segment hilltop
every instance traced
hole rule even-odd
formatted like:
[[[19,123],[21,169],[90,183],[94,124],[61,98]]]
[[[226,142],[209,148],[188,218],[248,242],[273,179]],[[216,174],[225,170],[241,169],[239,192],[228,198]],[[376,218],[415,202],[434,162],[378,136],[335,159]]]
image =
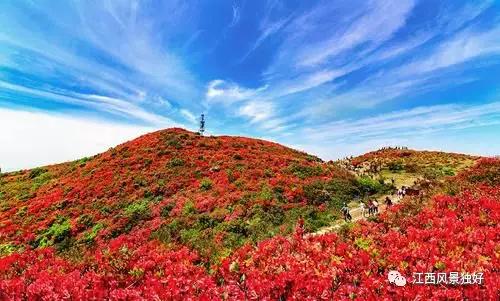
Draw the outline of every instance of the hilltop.
[[[279,233],[291,233],[300,217],[306,220],[305,228],[313,231],[334,219],[342,202],[350,199],[359,192],[354,175],[340,168],[324,164],[316,157],[269,142],[241,137],[205,137],[180,129],[169,129],[148,134],[113,148],[102,154],[72,162],[6,174],[1,178],[0,196],[1,244],[15,250],[53,246],[64,255],[84,257],[86,252],[117,237],[147,230],[150,236],[168,245],[188,246],[203,255],[208,261],[213,262],[249,241],[256,242]],[[328,191],[328,197],[315,194],[319,188]]]
[[[444,270],[475,267],[489,273],[497,263],[498,227],[499,161],[457,154],[396,149],[384,149],[344,161],[322,162],[319,158],[271,142],[241,137],[206,137],[178,128],[154,132],[117,146],[101,154],[71,162],[4,174],[0,178],[0,298],[57,300],[69,295],[74,300],[97,299],[129,300],[150,299],[279,299],[315,297],[328,299],[361,298],[431,298],[433,291],[410,286],[398,291],[383,281],[387,270],[396,268],[408,276],[418,268]],[[339,208],[345,203],[356,204],[363,200],[392,194],[395,188],[426,180],[419,198],[406,197],[401,204],[368,221],[343,225],[337,233],[307,236],[340,220]],[[495,291],[485,286],[447,290],[448,297],[460,296],[489,298]],[[498,284],[498,277],[488,276],[488,281]],[[438,234],[441,242],[429,238]],[[467,226],[468,236],[462,235]]]

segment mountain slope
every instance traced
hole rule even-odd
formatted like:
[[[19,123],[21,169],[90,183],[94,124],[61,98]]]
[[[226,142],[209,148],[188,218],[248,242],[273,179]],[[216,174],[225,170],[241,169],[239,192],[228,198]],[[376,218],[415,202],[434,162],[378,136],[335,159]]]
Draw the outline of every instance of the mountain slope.
[[[413,299],[493,299],[499,286],[498,267],[499,177],[500,161],[453,154],[399,150],[382,150],[344,162],[326,163],[312,156],[270,142],[240,137],[205,137],[180,129],[169,129],[145,135],[93,157],[71,162],[0,175],[0,299],[25,300],[95,299],[126,300],[173,300],[196,299],[208,300],[261,299]],[[390,177],[426,178],[419,197],[404,197],[402,204],[357,225],[351,224],[341,227],[338,234],[306,235],[332,223],[339,218],[339,207],[345,202],[362,200],[393,192]],[[396,268],[410,280],[413,272],[451,271],[484,272],[487,285],[477,286],[428,287],[412,285],[399,289],[387,283],[386,272]]]
[[[238,137],[205,137],[180,129],[172,129],[148,134],[111,149],[104,153],[78,161],[7,174],[2,177],[0,189],[0,243],[15,249],[55,246],[60,252],[79,258],[95,247],[103,247],[110,239],[124,235],[134,235],[134,231],[148,230],[152,239],[171,245],[185,245],[200,252],[208,261],[213,261],[248,241],[255,242],[279,233],[291,233],[299,217],[306,218],[306,228],[312,231],[326,224],[338,214],[338,206],[358,193],[355,178],[349,173],[337,167],[324,164],[317,158],[270,142]],[[317,183],[328,183],[332,185],[327,199],[317,199],[311,192]]]

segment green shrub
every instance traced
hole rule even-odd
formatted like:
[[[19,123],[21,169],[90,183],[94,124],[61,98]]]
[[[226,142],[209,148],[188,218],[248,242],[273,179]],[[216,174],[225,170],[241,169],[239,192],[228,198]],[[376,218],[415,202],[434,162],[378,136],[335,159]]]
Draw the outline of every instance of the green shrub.
[[[330,213],[326,211],[322,212],[313,207],[309,207],[303,216],[304,220],[304,227],[307,232],[314,232],[318,230],[323,227],[330,225],[335,218]]]
[[[171,221],[170,223],[162,225],[160,228],[152,233],[152,238],[157,239],[164,243],[169,243],[178,242],[180,239],[180,231],[186,228],[187,226],[184,220],[176,218]]]
[[[165,218],[169,217],[171,211],[175,206],[175,204],[173,203],[169,203],[167,204],[161,208],[160,215]]]
[[[82,241],[88,244],[93,243],[98,234],[99,231],[104,228],[104,225],[101,223],[97,223],[97,224],[93,226],[91,230],[87,231],[84,235]]]
[[[264,176],[268,178],[270,178],[274,176],[274,174],[272,170],[270,169],[265,169],[264,172]]]
[[[354,180],[342,178],[335,178],[329,181],[317,181],[304,186],[304,194],[308,202],[308,204],[315,205],[326,203],[333,207],[337,207],[340,208],[344,202],[348,202],[359,195],[358,189]]]
[[[48,171],[46,168],[38,167],[39,168],[35,168],[30,171],[29,176],[30,179],[33,179]]]
[[[149,217],[150,215],[150,211],[149,202],[146,200],[140,200],[142,201],[135,202],[128,205],[124,210],[125,214],[129,219],[134,220],[141,220]]]
[[[168,162],[168,166],[171,167],[179,167],[184,165],[185,164],[184,160],[183,160],[179,158],[173,158]]]
[[[45,247],[53,245],[62,242],[66,239],[70,237],[71,231],[71,227],[69,219],[62,217],[60,217],[47,229],[40,234],[37,238],[35,242],[35,247]]]
[[[308,204],[317,205],[329,202],[331,199],[330,193],[326,188],[325,182],[321,181],[316,181],[312,183],[305,186],[304,187],[304,194],[308,202]]]
[[[82,227],[86,229],[90,227],[94,224],[93,219],[94,218],[90,215],[84,214],[78,218],[77,223],[77,224],[82,226]]]
[[[407,173],[415,173],[419,171],[420,171],[420,169],[417,164],[413,163],[409,163],[405,164],[404,168]]]
[[[319,176],[323,174],[323,171],[320,166],[313,166],[301,165],[296,163],[293,163],[288,167],[288,171],[301,179],[303,179],[314,176]]]
[[[182,148],[181,142],[176,138],[178,137],[172,137],[166,141],[166,143],[167,145],[175,148],[175,149],[179,149]]]
[[[455,174],[455,172],[453,168],[449,167],[443,167],[442,170],[443,175],[448,176],[454,176]]]
[[[402,161],[398,161],[400,160],[396,161],[392,161],[388,163],[388,166],[389,170],[397,172],[397,171],[401,171],[405,169],[404,168]]]
[[[360,177],[357,179],[357,183],[361,192],[366,195],[369,194],[374,194],[379,192],[383,189],[384,185],[383,185],[378,181],[366,176],[362,176],[364,177]]]
[[[195,214],[197,211],[193,202],[190,200],[185,203],[182,210],[182,214],[184,215],[188,215]]]
[[[220,222],[216,219],[207,214],[202,214],[198,219],[196,225],[196,227],[198,227],[202,229],[212,228],[216,227],[219,223]]]
[[[261,190],[260,194],[259,195],[259,199],[268,201],[272,200],[274,196],[273,193],[273,192],[269,186],[265,185],[264,185]]]
[[[153,160],[150,158],[146,158],[144,161],[144,166],[147,167],[148,167],[152,164]]]
[[[229,169],[227,169],[226,172],[227,177],[229,182],[232,183],[237,179],[235,178],[233,170]]]
[[[5,244],[0,244],[0,257],[8,256],[16,251],[16,247],[13,245],[9,243],[3,243]]]
[[[204,178],[200,183],[200,189],[205,190],[209,190],[211,189],[213,185],[212,181],[208,178]]]
[[[357,237],[354,242],[355,246],[356,246],[360,249],[367,251],[372,244],[372,242],[369,238]]]

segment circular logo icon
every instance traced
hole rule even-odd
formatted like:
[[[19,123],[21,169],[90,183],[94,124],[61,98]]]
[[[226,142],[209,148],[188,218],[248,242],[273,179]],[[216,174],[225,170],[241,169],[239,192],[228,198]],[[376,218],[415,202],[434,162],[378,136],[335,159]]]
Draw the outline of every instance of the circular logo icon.
[[[388,276],[389,283],[394,284],[401,287],[406,285],[406,281],[405,277],[401,275],[398,271],[392,271],[389,271]]]

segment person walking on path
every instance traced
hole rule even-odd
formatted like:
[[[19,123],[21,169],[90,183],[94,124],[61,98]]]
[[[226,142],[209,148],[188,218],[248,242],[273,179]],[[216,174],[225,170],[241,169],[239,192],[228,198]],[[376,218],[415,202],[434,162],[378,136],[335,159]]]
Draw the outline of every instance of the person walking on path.
[[[344,216],[344,220],[347,222],[352,220],[352,217],[349,211],[349,206],[348,208],[347,203],[344,203],[344,205],[341,209],[342,212]]]
[[[370,199],[368,202],[368,215],[371,216],[373,215],[374,211],[374,205],[372,200]]]
[[[378,208],[379,204],[378,204],[377,200],[374,200],[373,202],[374,210],[374,214],[378,214]]]
[[[365,203],[361,202],[360,203],[360,208],[362,215],[362,217],[366,217],[367,213],[367,207]]]
[[[392,201],[388,195],[385,200],[385,202],[387,206],[387,208],[390,208],[392,205]]]

